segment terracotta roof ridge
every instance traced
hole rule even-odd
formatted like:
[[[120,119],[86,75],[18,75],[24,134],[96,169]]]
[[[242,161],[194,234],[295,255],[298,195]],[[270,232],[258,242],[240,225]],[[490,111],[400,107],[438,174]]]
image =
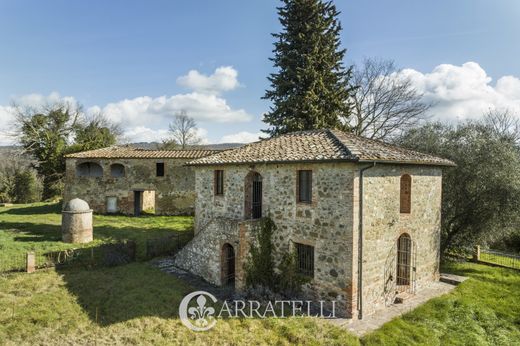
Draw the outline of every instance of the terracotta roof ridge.
[[[335,129],[326,129],[327,133],[331,135],[329,136],[332,136],[333,140],[340,144],[344,149],[347,153],[347,155],[349,155],[358,160],[359,160],[359,156],[353,153],[350,149],[344,142],[339,139],[335,132],[340,131],[338,132],[344,133],[343,131]]]

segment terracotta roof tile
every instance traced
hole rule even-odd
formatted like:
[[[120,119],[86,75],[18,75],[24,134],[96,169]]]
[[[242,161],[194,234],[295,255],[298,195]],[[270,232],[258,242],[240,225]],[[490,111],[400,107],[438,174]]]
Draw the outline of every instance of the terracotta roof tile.
[[[189,162],[188,165],[204,165],[246,163],[310,162],[319,161],[385,162],[433,165],[454,166],[453,162],[445,159],[405,149],[380,141],[372,140],[336,130],[314,130],[308,131],[295,132],[256,142],[234,149],[221,152]]]
[[[110,147],[75,153],[66,155],[66,158],[104,158],[108,159],[125,158],[151,158],[164,159],[168,158],[183,159],[196,159],[201,158],[220,152],[219,150],[153,150],[141,149],[129,146],[114,146]]]

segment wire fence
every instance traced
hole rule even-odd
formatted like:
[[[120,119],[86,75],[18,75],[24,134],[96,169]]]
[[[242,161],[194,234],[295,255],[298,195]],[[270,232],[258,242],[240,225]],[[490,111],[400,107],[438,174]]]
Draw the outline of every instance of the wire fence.
[[[120,265],[129,263],[136,260],[136,242],[131,240],[120,241],[121,242],[108,243],[93,247],[79,248],[75,248],[57,251],[43,252],[38,252],[32,251],[6,255],[7,254],[0,254],[0,273],[5,273],[25,271],[30,271],[38,269],[53,267],[60,267],[81,266],[89,268],[98,267],[107,267]]]
[[[17,272],[26,270],[26,265],[27,255],[23,251],[19,253],[7,255],[5,254],[0,254],[0,273]]]
[[[184,232],[178,233],[165,237],[146,240],[146,259],[151,259],[156,257],[169,256],[173,256],[189,242],[193,238],[194,234],[193,232]]]
[[[137,243],[132,240],[126,240],[117,242],[103,244],[95,247],[75,248],[57,251],[37,252],[38,251],[25,252],[21,252],[14,254],[2,254],[0,251],[0,274],[4,273],[28,271],[52,267],[58,268],[75,266],[88,268],[101,267],[108,267],[126,264],[137,260]],[[145,244],[139,246],[145,246],[145,260],[165,256],[173,256],[189,242],[194,236],[193,232],[182,232],[164,237],[152,239],[148,239]]]
[[[520,269],[520,255],[517,255],[495,250],[487,249],[480,248],[480,252],[478,260],[482,262],[493,264],[516,269]]]

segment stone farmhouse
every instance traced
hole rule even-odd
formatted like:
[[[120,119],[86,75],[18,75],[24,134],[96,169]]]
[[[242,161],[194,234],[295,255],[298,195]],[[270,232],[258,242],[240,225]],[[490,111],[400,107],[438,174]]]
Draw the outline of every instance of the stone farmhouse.
[[[311,299],[336,300],[336,314],[351,317],[369,315],[394,302],[397,296],[413,294],[439,278],[442,168],[455,165],[450,161],[334,130],[314,130],[287,134],[207,156],[199,153],[188,154],[202,156],[185,164],[195,172],[195,238],[175,257],[176,265],[192,272],[217,285],[233,285],[240,289],[244,284],[244,265],[253,236],[252,230],[259,218],[269,216],[277,226],[274,242],[278,262],[283,252],[296,251],[299,271],[310,278],[303,291]],[[122,203],[131,206],[132,194],[127,191],[154,189],[157,194],[176,195],[160,191],[165,185],[152,184],[156,179],[153,168],[136,160],[130,165],[141,168],[133,175],[132,182],[137,185],[126,185],[115,191]],[[74,191],[102,195],[100,203],[109,195],[96,184],[90,184],[87,190],[75,187]],[[188,199],[184,194],[167,201],[182,200],[183,210],[193,198],[191,192]],[[68,164],[68,175],[73,175],[80,158],[76,158]],[[104,164],[105,170],[114,162],[129,166],[129,161],[107,160]],[[170,165],[181,164],[173,160]]]
[[[217,152],[213,150],[149,150],[139,149],[127,146],[116,146],[77,153],[66,156],[66,172],[64,194],[64,201],[69,201],[76,197],[86,200],[95,213],[118,213],[134,215],[138,215],[145,211],[163,215],[190,215],[194,213],[195,195],[195,176],[192,167],[183,165],[188,161],[204,157]]]

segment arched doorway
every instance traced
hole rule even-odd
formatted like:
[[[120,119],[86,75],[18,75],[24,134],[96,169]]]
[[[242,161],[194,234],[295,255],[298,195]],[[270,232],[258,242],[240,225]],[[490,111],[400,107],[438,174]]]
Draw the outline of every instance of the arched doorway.
[[[262,176],[257,172],[252,171],[248,173],[245,179],[245,192],[244,196],[245,200],[244,202],[245,208],[245,219],[257,219],[262,217]]]
[[[397,258],[396,279],[396,283],[397,287],[405,289],[409,286],[411,282],[412,264],[412,243],[411,238],[408,234],[404,233],[398,238],[397,243]]]
[[[233,247],[230,243],[225,243],[222,248],[221,255],[221,279],[222,285],[234,286],[235,282],[235,252]]]

